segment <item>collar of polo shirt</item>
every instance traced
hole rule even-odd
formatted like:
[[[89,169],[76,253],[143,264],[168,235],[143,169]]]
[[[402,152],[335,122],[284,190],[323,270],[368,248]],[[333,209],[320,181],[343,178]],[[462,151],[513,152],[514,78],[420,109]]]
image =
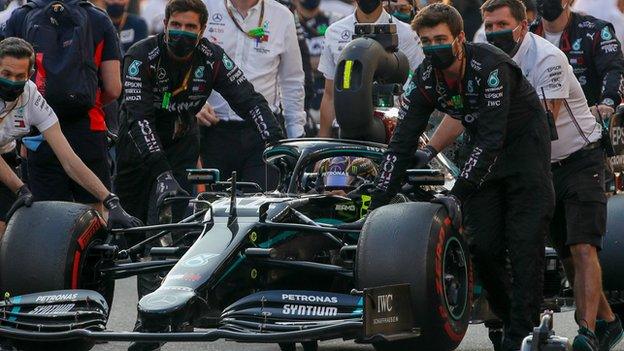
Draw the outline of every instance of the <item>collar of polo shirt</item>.
[[[258,11],[260,11],[262,1],[258,0],[255,5],[250,8],[247,12],[247,16],[248,16]],[[233,4],[231,0],[225,0],[227,6],[233,14],[237,14],[244,18],[239,12],[238,10]],[[213,1],[221,1],[219,0],[210,0]]]

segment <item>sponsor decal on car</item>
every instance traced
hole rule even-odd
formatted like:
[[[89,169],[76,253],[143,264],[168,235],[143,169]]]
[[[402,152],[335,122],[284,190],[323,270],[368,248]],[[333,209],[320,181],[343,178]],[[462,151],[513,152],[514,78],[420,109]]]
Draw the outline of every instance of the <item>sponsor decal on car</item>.
[[[75,293],[66,293],[68,294],[47,295],[39,296],[37,297],[35,302],[43,302],[47,303],[60,301],[67,300],[73,300],[77,298],[79,294]]]
[[[75,304],[71,304],[51,305],[42,306],[38,306],[28,313],[32,315],[52,315],[66,313],[75,307]]]
[[[192,257],[182,263],[183,266],[193,268],[203,266],[205,265],[213,259],[220,255],[219,254],[207,253],[205,254],[199,254]]]
[[[287,294],[282,294],[282,300],[287,301],[310,302],[323,303],[327,303],[338,304],[338,298],[334,296],[319,296],[309,295]]]
[[[187,273],[185,274],[180,274],[168,275],[166,279],[169,280],[182,280],[191,282],[195,282],[201,279],[201,275],[193,273]]]
[[[325,306],[302,305],[290,304],[285,304],[282,309],[282,313],[286,315],[307,316],[315,316],[319,317],[332,316],[336,316],[338,312],[337,307]]]

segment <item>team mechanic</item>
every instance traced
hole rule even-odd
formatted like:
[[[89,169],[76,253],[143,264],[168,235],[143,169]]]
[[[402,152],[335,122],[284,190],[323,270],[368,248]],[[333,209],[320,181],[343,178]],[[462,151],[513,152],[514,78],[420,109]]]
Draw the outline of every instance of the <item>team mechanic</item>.
[[[62,132],[56,115],[39,92],[35,84],[29,78],[33,71],[35,56],[32,46],[21,38],[8,38],[0,42],[0,153],[12,152],[15,147],[15,140],[29,134],[32,128],[36,128],[42,135],[60,161],[63,168],[71,178],[102,202],[108,210],[108,228],[129,227],[141,225],[140,221],[127,214],[119,204],[119,198],[108,191],[102,183],[75,153]],[[29,189],[12,170],[3,157],[0,157],[0,232],[0,239],[11,215],[21,206],[30,206],[34,199]]]
[[[538,11],[543,19],[531,28],[532,32],[544,37],[554,45],[560,48],[566,55],[582,88],[593,113],[607,118],[612,115],[616,106],[622,102],[622,96],[624,88],[624,57],[621,50],[621,43],[617,40],[612,24],[587,15],[573,12],[570,7],[572,0],[537,0]]]
[[[438,3],[427,6],[418,13],[412,24],[421,39],[426,59],[418,68],[404,95],[398,124],[382,162],[380,175],[372,192],[372,207],[383,205],[397,192],[406,169],[411,163],[420,136],[426,127],[430,114],[437,109],[461,121],[466,130],[468,159],[450,194],[434,198],[432,202],[441,203],[447,208],[455,226],[460,228],[462,220],[462,207],[473,260],[485,287],[489,291],[492,309],[505,323],[504,350],[517,350],[538,320],[543,281],[543,241],[554,205],[550,168],[550,136],[546,116],[535,91],[524,77],[519,67],[503,52],[487,44],[466,43],[461,15],[451,6]],[[509,281],[500,247],[505,240],[508,244],[512,266],[513,284]],[[510,287],[514,292],[511,298],[505,293]],[[454,130],[441,131],[452,134]]]
[[[613,314],[602,290],[601,271],[597,251],[602,245],[602,237],[606,231],[606,198],[602,186],[604,171],[604,150],[601,143],[602,128],[590,111],[582,89],[565,55],[548,41],[532,33],[527,33],[527,24],[521,17],[524,12],[518,0],[488,0],[482,7],[488,40],[509,54],[518,63],[529,80],[538,92],[543,90],[550,110],[556,121],[558,140],[552,142],[551,166],[556,197],[556,206],[550,232],[551,240],[564,264],[568,279],[573,285],[576,304],[576,317],[580,330],[573,343],[573,349],[583,351],[611,350],[624,335],[619,318]]]
[[[214,88],[222,94],[238,114],[252,121],[265,143],[282,139],[282,133],[264,98],[256,92],[238,68],[219,46],[202,38],[208,15],[206,8],[200,0],[172,0],[166,8],[165,32],[137,43],[129,50],[124,59],[124,95],[121,116],[121,126],[118,150],[118,174],[114,182],[122,202],[131,213],[149,222],[147,203],[158,209],[165,196],[190,192],[192,187],[185,178],[185,169],[194,167],[199,156],[198,131],[195,115],[201,108]]]
[[[551,162],[556,199],[556,207],[550,233],[551,239],[564,265],[569,281],[573,284],[577,310],[576,315],[580,328],[573,344],[574,350],[609,350],[617,344],[624,333],[619,319],[611,310],[602,289],[601,272],[597,251],[602,245],[602,236],[606,231],[606,199],[602,186],[602,177],[604,173],[604,150],[601,143],[602,129],[590,111],[582,89],[564,53],[545,39],[527,31],[526,21],[522,17],[523,9],[518,0],[488,0],[482,7],[483,14],[488,40],[513,57],[538,92],[544,91],[545,97],[555,120],[559,139],[552,142]],[[600,322],[595,322],[598,315]]]
[[[266,101],[245,78],[242,72],[219,46],[202,37],[207,22],[208,12],[201,0],[170,0],[165,10],[165,32],[148,38],[132,46],[124,58],[124,93],[121,116],[117,159],[118,173],[114,184],[122,202],[129,212],[150,223],[156,223],[156,211],[166,197],[190,193],[192,189],[185,177],[186,169],[195,167],[199,154],[199,134],[195,115],[199,112],[214,88],[225,98],[237,114],[253,122],[263,140],[268,143],[282,139],[282,132]],[[149,292],[154,279],[148,276],[139,280],[139,297]],[[150,349],[154,346],[137,343],[132,349]]]

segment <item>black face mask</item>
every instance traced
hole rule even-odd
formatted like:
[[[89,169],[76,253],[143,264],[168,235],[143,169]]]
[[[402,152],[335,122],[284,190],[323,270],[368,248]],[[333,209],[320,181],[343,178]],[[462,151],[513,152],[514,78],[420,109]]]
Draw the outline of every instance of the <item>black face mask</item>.
[[[195,33],[179,30],[171,29],[167,31],[167,45],[171,53],[177,57],[184,58],[191,54],[196,46],[198,41],[197,42],[198,35]]]
[[[449,67],[454,63],[456,59],[455,55],[453,51],[453,45],[454,41],[450,44],[444,44],[424,46],[423,51],[425,55],[430,61],[433,67],[437,69],[445,69]]]
[[[1,99],[7,102],[11,102],[14,101],[23,93],[26,81],[14,81],[3,78],[0,78],[0,99]]]
[[[502,30],[494,32],[486,33],[486,37],[488,42],[493,45],[497,47],[503,51],[511,57],[513,57],[517,51],[521,43],[515,41],[513,36],[513,32],[520,27],[517,27],[512,30],[510,29]]]
[[[303,8],[310,10],[314,9],[318,7],[320,3],[320,0],[301,0],[300,3]]]
[[[358,0],[357,3],[360,10],[366,14],[370,14],[371,13],[380,6],[381,3],[380,0]]]
[[[119,4],[109,4],[111,5],[107,5],[106,10],[110,18],[118,18],[122,16],[124,14],[125,10],[125,5]]]
[[[545,20],[550,22],[556,20],[563,12],[565,8],[561,5],[561,0],[537,0],[537,8],[538,12]]]

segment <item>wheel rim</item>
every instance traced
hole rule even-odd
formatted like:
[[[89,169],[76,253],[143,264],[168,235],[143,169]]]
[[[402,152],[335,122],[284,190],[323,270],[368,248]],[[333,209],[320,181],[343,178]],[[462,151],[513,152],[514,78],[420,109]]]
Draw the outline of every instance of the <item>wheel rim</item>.
[[[442,275],[444,290],[444,302],[447,310],[452,318],[456,320],[461,320],[467,308],[468,292],[468,267],[465,253],[461,243],[456,237],[450,237],[445,246],[443,258]]]

